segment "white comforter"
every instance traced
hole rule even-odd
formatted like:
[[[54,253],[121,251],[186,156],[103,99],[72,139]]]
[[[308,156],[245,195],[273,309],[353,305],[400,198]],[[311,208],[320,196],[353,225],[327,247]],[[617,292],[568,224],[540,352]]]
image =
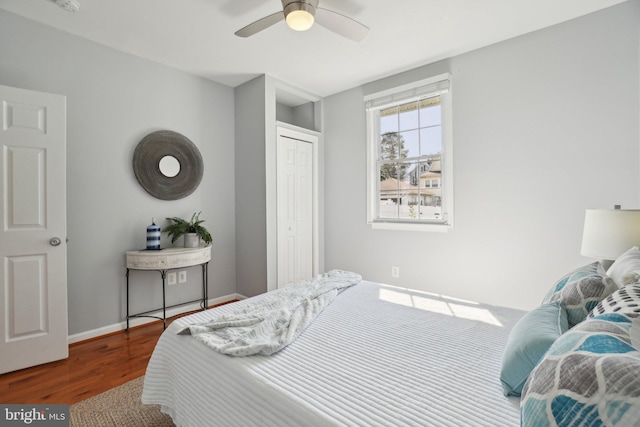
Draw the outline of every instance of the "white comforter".
[[[266,294],[175,320],[160,338],[146,372],[142,402],[161,405],[179,427],[262,427],[341,426],[517,427],[519,423],[519,398],[504,398],[499,379],[502,354],[511,326],[523,315],[522,311],[477,304],[363,281],[343,290],[291,345],[270,356],[233,357],[213,351],[189,335],[177,335],[176,331],[192,323],[203,322],[270,295]]]
[[[190,333],[198,340],[217,352],[233,356],[246,356],[259,354],[268,356],[281,350],[295,340],[318,315],[338,294],[340,290],[356,284],[362,280],[359,274],[338,270],[333,270],[308,280],[304,280],[284,289],[278,293],[272,293],[261,299],[253,300],[230,313],[222,313],[205,322],[190,324],[179,330],[178,334]]]

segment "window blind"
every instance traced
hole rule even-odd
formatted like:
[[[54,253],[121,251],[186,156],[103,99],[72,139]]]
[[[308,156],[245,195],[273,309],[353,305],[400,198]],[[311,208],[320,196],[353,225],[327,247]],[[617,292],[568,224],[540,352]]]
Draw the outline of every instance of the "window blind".
[[[390,115],[403,113],[432,106],[440,104],[440,95],[438,95],[416,101],[412,101],[384,109],[380,109],[380,117],[384,117]]]
[[[422,99],[436,97],[449,91],[450,85],[450,79],[445,79],[429,84],[420,86],[399,92],[378,97],[374,97],[365,101],[365,106],[367,110],[379,110],[398,105],[400,103],[409,103],[413,101],[418,101]]]

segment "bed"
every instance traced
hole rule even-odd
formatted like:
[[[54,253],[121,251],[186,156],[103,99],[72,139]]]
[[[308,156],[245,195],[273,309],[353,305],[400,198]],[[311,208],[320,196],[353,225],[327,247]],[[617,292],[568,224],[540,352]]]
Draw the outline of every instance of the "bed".
[[[523,311],[463,301],[363,280],[341,292],[318,316],[291,345],[270,356],[235,357],[218,353],[189,335],[176,334],[188,324],[203,322],[217,314],[229,312],[280,290],[178,319],[171,324],[160,338],[146,371],[142,401],[147,404],[158,404],[180,426],[366,426],[385,425],[456,426],[518,426],[520,398],[505,397],[499,380],[502,355],[512,326],[524,315]]]

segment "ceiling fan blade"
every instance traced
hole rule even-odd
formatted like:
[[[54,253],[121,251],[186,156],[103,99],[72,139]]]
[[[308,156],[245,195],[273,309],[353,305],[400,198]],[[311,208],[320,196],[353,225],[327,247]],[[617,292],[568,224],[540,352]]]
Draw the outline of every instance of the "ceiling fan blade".
[[[338,34],[355,41],[361,41],[367,35],[369,28],[366,26],[344,15],[327,9],[317,8],[315,18],[318,24]]]
[[[239,30],[234,33],[237,36],[246,38],[255,34],[283,20],[284,20],[284,13],[280,11],[273,14],[269,15],[254,22],[246,26]]]

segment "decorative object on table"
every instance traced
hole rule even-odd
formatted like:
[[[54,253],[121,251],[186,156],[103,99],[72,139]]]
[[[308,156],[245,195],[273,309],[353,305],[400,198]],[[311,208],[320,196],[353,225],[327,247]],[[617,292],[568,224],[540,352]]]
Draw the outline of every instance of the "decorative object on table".
[[[138,143],[133,156],[133,169],[137,180],[147,192],[158,199],[167,200],[176,200],[186,197],[195,191],[202,179],[203,173],[203,160],[197,147],[186,137],[178,133],[167,130],[160,130],[147,135]]]
[[[208,230],[203,226],[201,224],[205,221],[199,219],[200,212],[193,214],[190,221],[187,221],[181,218],[176,217],[166,218],[174,223],[164,228],[162,231],[167,232],[173,244],[181,236],[185,235],[185,240],[184,247],[195,247],[199,246],[199,240],[202,239],[208,246],[212,241],[212,237]],[[187,236],[190,234],[195,234],[195,238],[192,236]]]
[[[156,225],[155,218],[152,218],[152,224],[147,227],[147,237],[146,250],[161,250],[161,226]]]
[[[195,233],[187,233],[185,234],[184,235],[184,247],[187,248],[195,248],[199,246],[200,241],[200,237]]]

